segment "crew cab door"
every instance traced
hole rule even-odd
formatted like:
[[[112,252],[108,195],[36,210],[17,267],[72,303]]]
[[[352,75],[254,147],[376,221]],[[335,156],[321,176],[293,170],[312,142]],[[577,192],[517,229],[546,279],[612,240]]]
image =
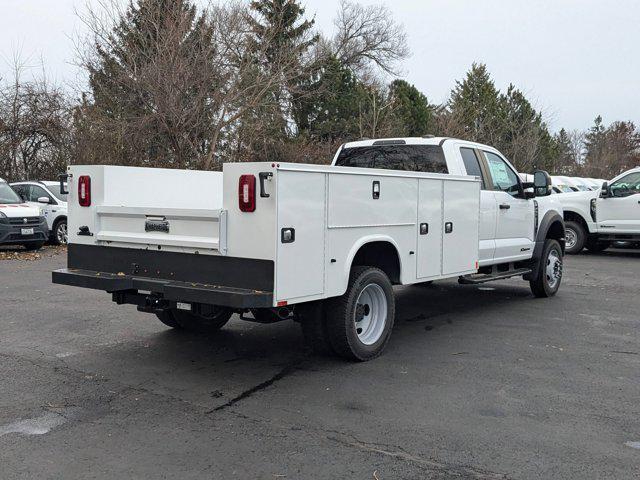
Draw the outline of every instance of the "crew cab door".
[[[507,262],[530,258],[534,242],[534,205],[533,200],[523,198],[523,190],[520,178],[508,163],[496,153],[484,150],[483,152],[486,162],[495,200],[497,217],[495,239],[495,250],[494,259],[495,263],[502,262]]]
[[[460,152],[466,175],[481,177],[480,208],[479,245],[479,265],[492,263],[495,253],[496,243],[495,239],[497,219],[495,195],[488,183],[487,175],[481,165],[485,165],[480,160],[482,153],[472,148],[471,147],[460,147]]]
[[[631,172],[616,180],[610,186],[611,196],[603,198],[596,199],[596,212],[599,233],[631,233],[633,234],[640,233],[640,172]]]

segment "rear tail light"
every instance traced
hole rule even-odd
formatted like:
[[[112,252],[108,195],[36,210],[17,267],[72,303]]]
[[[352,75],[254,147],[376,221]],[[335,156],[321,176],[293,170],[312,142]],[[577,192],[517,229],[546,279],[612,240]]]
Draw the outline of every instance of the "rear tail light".
[[[91,205],[91,180],[89,176],[80,176],[78,180],[78,198],[80,206],[87,207]]]
[[[239,196],[239,207],[242,212],[251,212],[255,211],[256,205],[255,199],[256,179],[254,175],[241,175],[239,179],[238,198]]]

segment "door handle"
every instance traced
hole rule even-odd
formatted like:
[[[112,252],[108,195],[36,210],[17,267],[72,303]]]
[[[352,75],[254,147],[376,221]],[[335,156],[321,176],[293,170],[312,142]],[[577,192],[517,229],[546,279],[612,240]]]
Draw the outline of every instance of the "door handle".
[[[499,208],[503,210],[507,210],[511,208],[512,207],[508,204],[501,204],[500,203]]]
[[[445,234],[448,234],[453,232],[453,223],[451,222],[446,222],[445,225]]]
[[[260,197],[263,198],[269,198],[270,194],[266,193],[265,190],[265,183],[264,185],[265,180],[269,180],[273,175],[273,173],[271,172],[259,172],[260,186]]]

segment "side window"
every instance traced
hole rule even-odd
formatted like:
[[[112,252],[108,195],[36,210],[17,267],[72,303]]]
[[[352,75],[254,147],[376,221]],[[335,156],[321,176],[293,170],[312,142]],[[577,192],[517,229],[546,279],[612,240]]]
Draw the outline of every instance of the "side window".
[[[507,164],[501,157],[493,153],[484,151],[491,176],[494,189],[506,192],[513,196],[517,196],[520,192],[520,182],[517,175]]]
[[[448,173],[447,163],[442,148],[437,145],[406,145],[376,145],[361,147],[344,148],[340,153],[336,162],[336,166],[398,170],[434,173]]]
[[[610,188],[613,196],[618,197],[624,197],[640,193],[640,172],[633,172],[621,178],[615,182],[611,184]]]
[[[483,176],[479,161],[475,152],[472,148],[468,148],[462,147],[460,150],[463,161],[467,175],[476,176],[481,178],[482,182],[482,188],[486,190],[486,184],[484,176]]]
[[[11,188],[24,200],[26,200],[27,194],[27,186],[25,185],[15,185]]]
[[[50,203],[52,201],[51,197],[42,187],[35,185],[30,185],[29,189],[30,191],[28,196],[28,200],[32,202],[37,202],[39,197],[45,197],[49,198]]]

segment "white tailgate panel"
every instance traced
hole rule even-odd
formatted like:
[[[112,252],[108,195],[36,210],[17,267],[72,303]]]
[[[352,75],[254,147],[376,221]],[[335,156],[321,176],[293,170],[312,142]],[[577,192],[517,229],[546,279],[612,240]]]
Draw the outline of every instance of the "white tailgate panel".
[[[479,210],[480,182],[444,181],[444,213],[442,238],[443,238],[443,275],[468,273],[475,272],[478,259],[479,237]],[[450,221],[453,225],[453,231],[445,234],[445,225]]]
[[[417,265],[416,278],[424,279],[441,275],[442,260],[441,256],[442,240],[442,209],[443,181],[439,180],[424,179],[420,179],[419,184],[417,229],[416,227],[417,241]],[[420,234],[420,224],[428,223],[428,232],[425,236]]]
[[[417,179],[411,178],[386,177],[371,175],[342,174],[329,175],[329,196],[330,200],[328,218],[329,228],[344,227],[405,225],[414,225],[416,218]],[[380,197],[374,200],[372,191],[374,181],[378,181],[380,185]]]
[[[277,180],[278,184],[277,203],[277,234],[276,287],[275,300],[279,301],[324,294],[324,237],[326,229],[325,212],[326,174],[322,173],[293,171],[279,171]],[[281,243],[281,228],[295,228],[295,241],[291,243]]]

